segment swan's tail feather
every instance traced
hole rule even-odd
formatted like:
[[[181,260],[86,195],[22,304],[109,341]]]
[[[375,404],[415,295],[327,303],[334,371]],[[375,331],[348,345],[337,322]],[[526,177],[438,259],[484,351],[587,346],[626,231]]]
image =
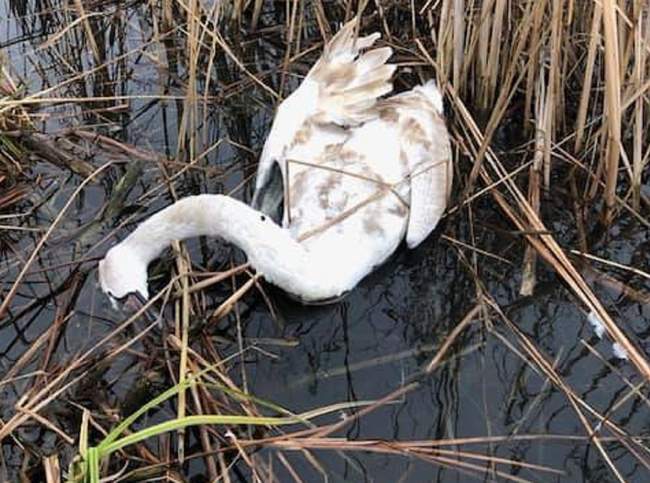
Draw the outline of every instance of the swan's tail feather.
[[[360,38],[355,37],[356,18],[343,26],[327,45],[322,56],[308,74],[308,78],[318,84],[318,96],[317,111],[314,117],[317,122],[327,123],[331,122],[342,125],[356,125],[365,121],[374,115],[373,110],[377,98],[391,92],[393,88],[391,79],[396,66],[386,63],[393,51],[390,47],[377,48],[361,54],[362,51],[372,46],[381,34],[376,33]]]

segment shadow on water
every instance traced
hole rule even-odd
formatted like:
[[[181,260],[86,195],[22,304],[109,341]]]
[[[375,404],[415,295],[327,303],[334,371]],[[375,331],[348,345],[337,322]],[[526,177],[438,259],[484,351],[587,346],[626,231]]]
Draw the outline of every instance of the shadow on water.
[[[179,24],[153,24],[148,3],[108,4],[106,12],[89,17],[94,46],[80,28],[54,38],[78,14],[49,3],[7,1],[0,3],[0,47],[5,62],[31,93],[59,85],[50,96],[76,98],[80,101],[26,106],[54,146],[40,144],[28,171],[31,190],[19,205],[2,214],[2,223],[16,228],[1,231],[0,291],[6,295],[42,236],[54,222],[56,226],[26,273],[0,325],[0,416],[5,423],[16,417],[18,407],[39,393],[76,361],[84,361],[38,400],[53,396],[38,409],[39,420],[30,419],[2,440],[2,470],[6,479],[43,479],[41,458],[57,453],[64,468],[74,454],[83,408],[92,411],[97,434],[175,383],[178,352],[167,339],[174,330],[174,303],[163,311],[163,323],[151,326],[144,317],[106,341],[101,340],[125,319],[97,290],[96,263],[108,247],[141,220],[178,197],[203,192],[230,192],[249,200],[256,157],[271,121],[275,102],[221,50],[216,50],[209,76],[197,79],[197,91],[206,95],[194,119],[197,135],[176,136],[190,114],[184,99],[188,80],[184,34]],[[406,383],[429,363],[445,338],[476,302],[477,282],[551,361],[580,398],[631,435],[648,435],[649,422],[646,398],[628,397],[629,384],[639,384],[639,377],[626,362],[613,358],[609,342],[597,339],[575,299],[550,269],[539,264],[537,289],[532,297],[519,296],[524,242],[486,197],[454,212],[424,245],[412,252],[402,249],[340,302],[318,307],[302,307],[272,287],[263,286],[272,308],[258,290],[251,290],[228,315],[217,321],[208,316],[249,276],[241,275],[196,294],[190,347],[208,361],[227,360],[229,378],[256,396],[297,412],[341,402],[377,400]],[[612,473],[589,440],[516,439],[525,435],[586,435],[566,395],[526,360],[512,332],[497,318],[482,318],[462,333],[444,364],[415,391],[353,422],[340,435],[355,440],[409,441],[499,436],[511,439],[448,447],[563,470],[564,477],[511,465],[499,466],[505,474],[535,481],[609,481]],[[316,450],[310,453],[283,451],[292,471],[277,460],[271,465],[279,481],[288,481],[294,471],[305,481],[319,481],[324,471],[332,481],[464,481],[471,471],[448,463],[433,465],[421,458],[366,452]],[[297,79],[285,79],[277,68],[284,60],[284,6],[259,17],[258,31],[244,34],[227,22],[223,33],[247,67],[276,91],[288,91]],[[585,276],[623,326],[643,343],[648,341],[648,282],[623,272],[609,278],[583,261]],[[597,255],[641,268],[650,266],[648,230],[622,215],[606,243],[595,244]],[[242,255],[218,240],[199,239],[186,243],[196,270],[220,271],[242,261]],[[564,246],[575,246],[569,196],[561,184],[545,200],[545,219]],[[610,458],[628,481],[646,481],[648,471],[620,440],[603,440]],[[161,438],[136,452],[143,465],[161,461],[170,441]],[[150,269],[154,287],[164,287],[175,260],[170,251]],[[204,458],[191,459],[178,469],[193,481],[207,481]],[[231,454],[233,481],[254,481],[248,465]],[[114,163],[82,187],[84,166],[95,169],[110,161]],[[189,433],[187,455],[204,451],[198,433]],[[164,406],[141,425],[173,417],[174,407]],[[293,61],[289,72],[304,73],[314,55]],[[270,461],[280,450],[269,447],[254,453],[259,462]],[[491,465],[477,459],[486,479],[498,478]],[[74,170],[65,156],[83,161]],[[459,160],[459,171],[467,169],[469,161]],[[225,441],[218,428],[214,441]]]

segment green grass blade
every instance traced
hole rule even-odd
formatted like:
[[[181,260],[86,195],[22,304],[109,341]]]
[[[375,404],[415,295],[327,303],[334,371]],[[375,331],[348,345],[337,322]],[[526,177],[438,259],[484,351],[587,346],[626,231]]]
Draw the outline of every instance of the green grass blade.
[[[191,426],[206,425],[264,425],[275,426],[295,424],[302,422],[304,418],[300,417],[259,417],[232,415],[194,415],[157,424],[108,443],[104,440],[97,448],[101,458],[106,457],[112,453],[124,447],[144,440],[153,436]]]

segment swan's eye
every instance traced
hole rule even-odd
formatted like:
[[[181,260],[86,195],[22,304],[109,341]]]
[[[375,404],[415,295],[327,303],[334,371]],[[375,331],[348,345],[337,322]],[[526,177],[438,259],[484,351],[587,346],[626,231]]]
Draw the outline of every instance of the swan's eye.
[[[260,221],[266,221],[266,217],[265,215],[261,215],[260,219],[262,220]]]

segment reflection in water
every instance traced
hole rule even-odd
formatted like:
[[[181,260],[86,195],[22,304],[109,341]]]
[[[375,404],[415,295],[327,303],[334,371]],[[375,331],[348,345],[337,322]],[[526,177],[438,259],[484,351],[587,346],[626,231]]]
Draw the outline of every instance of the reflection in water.
[[[2,467],[11,482],[23,474],[34,481],[43,480],[41,458],[54,453],[65,467],[74,452],[84,407],[95,415],[92,438],[176,382],[179,352],[168,336],[174,332],[175,303],[167,304],[161,325],[143,317],[104,340],[127,317],[110,306],[97,287],[95,266],[111,241],[151,213],[183,195],[235,191],[235,196],[249,198],[255,160],[270,121],[275,100],[220,49],[212,60],[213,70],[201,69],[195,90],[205,96],[194,115],[184,102],[188,71],[183,30],[170,24],[153,25],[148,4],[109,5],[107,12],[89,19],[95,45],[89,48],[81,29],[55,41],[52,36],[70,21],[65,10],[12,0],[0,3],[0,45],[31,93],[58,84],[52,96],[85,98],[87,102],[40,105],[41,129],[59,137],[59,148],[98,167],[110,160],[115,164],[75,195],[84,178],[43,160],[33,164],[33,191],[9,222],[28,230],[1,234],[0,289],[5,295],[29,255],[70,197],[76,196],[30,268],[12,301],[8,316],[0,321],[0,416],[5,423],[17,417],[16,403],[53,397],[37,411],[50,425],[27,421],[3,440]],[[336,436],[367,440],[410,441],[501,436],[510,438],[446,448],[552,467],[566,472],[566,481],[607,479],[611,473],[597,449],[583,440],[558,441],[538,435],[584,436],[585,430],[565,393],[528,360],[521,337],[528,337],[583,402],[628,433],[624,439],[604,442],[605,450],[626,480],[643,482],[649,455],[632,436],[648,434],[647,400],[630,392],[640,381],[629,365],[612,357],[610,343],[598,340],[569,292],[546,267],[540,267],[534,297],[518,296],[523,244],[490,203],[482,199],[454,213],[423,246],[411,253],[403,249],[340,302],[326,307],[302,307],[272,287],[264,286],[265,296],[252,289],[225,318],[214,320],[209,315],[249,276],[241,274],[194,295],[190,347],[207,362],[227,361],[226,373],[238,387],[296,413],[345,401],[373,401],[416,379],[421,387],[357,420]],[[331,481],[464,481],[470,470],[390,454],[315,450],[310,453],[283,451],[283,456],[304,481],[320,481],[323,470]],[[250,71],[277,92],[295,82],[274,70],[283,60],[283,8],[259,19],[259,38],[225,26],[223,34]],[[649,304],[643,295],[649,284],[626,273],[615,278],[640,288],[634,298],[591,271],[588,279],[628,331],[644,342],[648,337]],[[622,218],[620,229],[607,244],[595,245],[599,256],[642,267],[650,265],[648,233]],[[423,378],[422,373],[444,339],[474,305],[481,290],[490,296],[523,334],[517,335],[494,310],[486,313],[461,334],[438,371]],[[241,255],[217,240],[200,239],[186,244],[196,270],[220,271],[241,260]],[[280,450],[268,447],[251,454],[263,466],[271,459],[278,481],[289,481],[292,472],[274,458]],[[560,239],[572,236],[565,208],[558,205],[547,214]],[[155,290],[160,290],[175,262],[170,253],[150,269]],[[509,464],[497,467],[504,473],[535,481],[562,478]],[[142,461],[152,465],[167,450],[164,438],[134,452]],[[248,465],[228,452],[234,479],[253,480]],[[182,471],[199,478],[208,471],[203,457],[188,461]],[[202,393],[203,408],[217,412],[228,407],[224,395],[212,400]],[[176,409],[166,405],[141,424],[146,425],[173,417]],[[187,455],[206,451],[198,433],[189,432]],[[581,410],[600,436],[612,436],[585,405]],[[494,467],[480,459],[471,459],[492,479]],[[300,73],[310,61],[296,58],[290,70]],[[226,445],[226,439],[218,428],[211,441]],[[333,421],[353,411],[344,409],[329,419]],[[473,244],[489,255],[470,250]]]

